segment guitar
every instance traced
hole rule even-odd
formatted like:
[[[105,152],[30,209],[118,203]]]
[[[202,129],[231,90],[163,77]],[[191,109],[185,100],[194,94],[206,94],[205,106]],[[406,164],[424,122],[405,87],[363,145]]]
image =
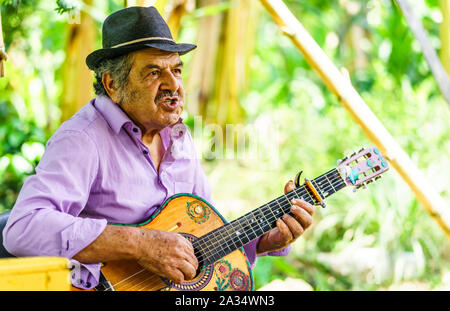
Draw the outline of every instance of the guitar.
[[[201,198],[191,194],[181,193],[168,198],[153,216],[144,223],[129,226],[174,232],[181,234],[192,243],[199,265],[196,278],[180,284],[176,284],[167,279],[142,268],[136,261],[128,260],[113,261],[104,263],[101,269],[101,278],[96,290],[116,291],[165,290],[198,291],[198,290],[235,291],[254,290],[254,283],[252,273],[249,263],[244,253],[243,246],[269,231],[276,226],[276,220],[286,213],[290,214],[291,200],[295,198],[300,198],[314,205],[325,207],[324,199],[347,186],[354,186],[356,190],[376,180],[389,168],[387,162],[376,146],[360,150],[338,161],[337,167],[312,180],[305,179],[303,185],[299,184],[301,172],[295,177],[296,189],[275,199],[229,223],[211,204]]]

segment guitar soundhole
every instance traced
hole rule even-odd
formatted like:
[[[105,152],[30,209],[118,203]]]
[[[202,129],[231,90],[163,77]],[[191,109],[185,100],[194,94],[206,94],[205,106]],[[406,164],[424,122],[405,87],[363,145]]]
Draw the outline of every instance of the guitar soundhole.
[[[195,278],[189,281],[178,284],[173,283],[172,281],[166,278],[162,277],[163,280],[166,284],[170,288],[182,291],[197,291],[203,289],[210,281],[213,275],[214,269],[214,264],[204,265],[205,259],[203,256],[202,252],[194,247],[194,251],[197,257],[199,265],[198,264],[197,274]],[[191,234],[187,233],[179,233],[182,235],[192,243],[199,238]]]

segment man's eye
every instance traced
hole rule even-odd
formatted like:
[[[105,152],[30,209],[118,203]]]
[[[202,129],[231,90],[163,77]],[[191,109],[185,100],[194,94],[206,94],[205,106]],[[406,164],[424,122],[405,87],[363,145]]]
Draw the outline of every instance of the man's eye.
[[[182,72],[182,70],[180,69],[174,69],[174,73],[179,74],[179,76]]]
[[[159,75],[159,71],[152,71],[150,74],[153,76]]]

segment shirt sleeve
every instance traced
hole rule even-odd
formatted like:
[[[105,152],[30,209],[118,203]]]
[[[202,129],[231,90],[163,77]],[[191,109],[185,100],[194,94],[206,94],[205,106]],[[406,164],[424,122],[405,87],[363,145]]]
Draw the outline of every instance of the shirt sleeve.
[[[98,167],[98,154],[96,146],[89,136],[83,132],[66,130],[57,132],[47,143],[46,150],[39,164],[36,168],[36,174],[31,176],[25,181],[15,205],[12,210],[3,234],[5,248],[15,256],[58,256],[71,258],[95,240],[105,229],[107,221],[103,219],[84,218],[79,216],[86,204],[89,197],[90,190],[96,178]]]

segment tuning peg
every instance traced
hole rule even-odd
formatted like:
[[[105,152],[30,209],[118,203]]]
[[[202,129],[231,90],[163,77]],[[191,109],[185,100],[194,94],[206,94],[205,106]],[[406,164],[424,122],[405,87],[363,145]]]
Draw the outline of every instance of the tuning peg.
[[[360,188],[364,189],[368,188],[366,186],[367,182],[364,182],[360,184],[355,187],[353,191],[354,191],[355,193],[356,189],[360,189]]]
[[[364,151],[366,149],[364,147],[362,148],[358,151],[358,153]]]
[[[361,189],[366,189],[366,183],[364,182],[360,184],[357,186],[358,189],[363,188]]]
[[[337,161],[337,165],[341,165],[339,164],[348,159],[348,156],[343,157],[342,159],[338,159]]]
[[[374,180],[374,181],[378,181],[377,180],[382,178],[382,175],[379,175],[375,177]]]

